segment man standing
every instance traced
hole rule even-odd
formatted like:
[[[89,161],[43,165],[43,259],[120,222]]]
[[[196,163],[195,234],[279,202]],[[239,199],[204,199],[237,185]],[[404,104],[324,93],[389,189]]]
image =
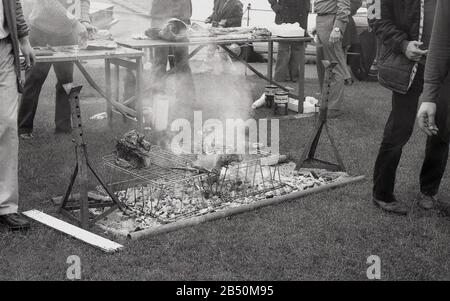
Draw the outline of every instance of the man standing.
[[[300,59],[300,47],[304,47],[301,43],[289,42],[280,42],[278,50],[277,61],[275,71],[274,80],[280,82],[292,81],[296,82],[299,76],[298,72]],[[307,32],[308,20],[308,16],[310,8],[310,0],[269,0],[273,11],[276,13],[275,23],[279,25],[281,24],[290,23],[290,24],[297,23],[305,30],[305,35]]]
[[[315,11],[317,14],[316,26],[317,42],[317,56],[318,60],[317,64],[321,64],[322,58],[329,61],[334,61],[339,64],[334,68],[334,76],[331,82],[331,89],[329,99],[329,117],[335,117],[339,115],[344,96],[344,92],[345,82],[352,82],[352,77],[348,69],[346,55],[343,44],[343,39],[346,32],[349,21],[349,17],[351,13],[351,0],[315,0]],[[324,70],[319,69],[322,73]]]
[[[0,222],[13,230],[25,229],[29,228],[29,222],[18,213],[19,188],[18,187],[18,147],[17,124],[18,92],[21,87],[20,74],[21,66],[19,58],[20,50],[24,56],[27,68],[31,68],[34,61],[34,55],[28,37],[28,29],[23,16],[21,4],[19,0],[1,0],[0,5],[0,118]]]
[[[447,0],[438,0],[432,38],[430,44],[425,71],[424,90],[421,99],[422,104],[418,113],[418,120],[420,128],[429,136],[427,146],[427,152],[435,154],[436,164],[440,164],[443,168],[438,171],[443,174],[447,161],[449,148],[450,134],[450,119],[448,116],[450,101],[449,97],[450,93],[450,81],[448,77],[450,70],[450,2]],[[427,198],[428,202],[425,203],[423,207],[431,209],[436,205],[431,198]],[[441,174],[436,175],[441,177]]]
[[[169,56],[172,54],[174,58],[174,65],[177,69],[176,76],[176,94],[177,104],[171,107],[171,115],[177,118],[190,118],[193,114],[193,107],[195,104],[195,88],[191,70],[189,63],[189,47],[185,46],[179,46],[175,47],[159,47],[154,50],[154,59],[152,71],[152,77],[153,93],[158,94],[166,94],[166,83],[167,67]],[[191,0],[153,0],[151,11],[151,28],[162,28],[172,17],[180,20],[189,25],[192,14],[192,5]]]
[[[40,46],[58,46],[77,45],[80,39],[87,39],[88,31],[94,31],[95,29],[90,23],[89,13],[90,5],[90,0],[37,0],[34,4],[29,20],[30,26],[30,39],[33,47]],[[41,89],[47,77],[52,65],[57,78],[55,108],[55,134],[65,134],[70,133],[72,129],[71,118],[71,111],[68,96],[63,87],[66,84],[73,82],[73,74],[74,66],[72,62],[59,62],[57,63],[39,63],[31,70],[26,74],[25,86],[19,111],[19,134],[21,138],[28,139],[32,138],[34,120],[39,100]]]
[[[243,3],[239,0],[214,0],[213,14],[205,20],[206,25],[210,23],[215,27],[222,27],[226,28],[231,27],[242,27],[243,7]]]
[[[369,22],[380,41],[380,58],[378,62],[379,82],[384,86],[392,90],[392,110],[386,125],[379,153],[375,164],[374,173],[373,202],[379,207],[388,212],[404,215],[408,212],[406,204],[396,199],[394,192],[396,173],[404,145],[409,141],[413,131],[419,98],[423,90],[424,78],[424,67],[429,43],[432,31],[435,10],[436,0],[412,0],[408,1],[382,0],[372,7],[378,7],[379,11],[373,14]],[[419,205],[428,209],[434,203],[445,168],[448,155],[448,141],[444,146],[440,140],[444,137],[431,137],[428,142],[420,178],[420,188]],[[428,146],[438,144],[442,146],[435,149]],[[447,113],[443,112],[442,121]]]

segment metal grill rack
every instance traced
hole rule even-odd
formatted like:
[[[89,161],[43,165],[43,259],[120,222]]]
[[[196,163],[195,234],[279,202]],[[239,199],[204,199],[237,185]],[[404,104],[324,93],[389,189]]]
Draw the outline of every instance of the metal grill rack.
[[[242,162],[237,162],[225,167],[218,173],[205,173],[195,172],[190,168],[197,157],[196,155],[176,155],[159,147],[154,146],[149,153],[151,165],[147,168],[125,168],[116,164],[116,154],[108,155],[103,158],[106,176],[113,190],[120,199],[139,215],[155,217],[162,223],[169,223],[187,217],[200,215],[215,211],[233,202],[258,196],[264,197],[266,193],[285,188],[286,184],[282,183],[279,169],[277,165],[271,166],[263,162],[269,160],[271,155],[260,151],[256,154],[246,156]],[[172,212],[165,209],[169,207],[177,208]]]

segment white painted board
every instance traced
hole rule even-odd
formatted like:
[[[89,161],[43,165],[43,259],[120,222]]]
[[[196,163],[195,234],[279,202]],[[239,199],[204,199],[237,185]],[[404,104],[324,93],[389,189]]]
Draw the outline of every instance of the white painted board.
[[[108,253],[112,253],[120,250],[124,248],[124,246],[102,237],[93,233],[80,228],[56,218],[37,210],[31,210],[23,213],[24,215],[45,225],[64,233],[91,245],[104,251]]]

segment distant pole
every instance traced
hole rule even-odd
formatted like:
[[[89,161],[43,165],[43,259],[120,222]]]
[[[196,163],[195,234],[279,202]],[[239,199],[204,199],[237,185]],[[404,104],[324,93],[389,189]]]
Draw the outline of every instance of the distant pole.
[[[251,26],[250,25],[250,15],[251,7],[251,3],[248,3],[247,10],[247,27]]]

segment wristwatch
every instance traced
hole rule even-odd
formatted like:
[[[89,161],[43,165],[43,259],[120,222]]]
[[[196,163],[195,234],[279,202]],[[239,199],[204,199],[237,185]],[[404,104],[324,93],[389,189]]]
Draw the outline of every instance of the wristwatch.
[[[342,33],[341,32],[341,31],[339,27],[335,27],[333,30],[336,32]]]

